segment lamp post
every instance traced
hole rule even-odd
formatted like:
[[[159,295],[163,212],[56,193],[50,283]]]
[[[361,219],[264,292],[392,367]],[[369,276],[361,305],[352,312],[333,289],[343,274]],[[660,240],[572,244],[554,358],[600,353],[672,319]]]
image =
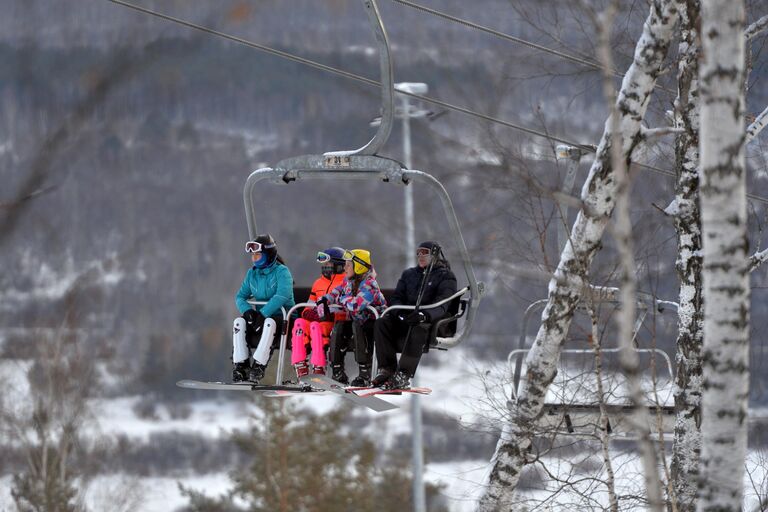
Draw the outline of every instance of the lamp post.
[[[405,168],[412,169],[412,160],[410,118],[426,118],[430,111],[417,108],[410,103],[410,97],[403,94],[397,94],[400,101],[399,109],[395,110],[395,117],[400,118],[403,124],[403,155]],[[413,186],[405,186],[404,191],[404,211],[406,230],[406,266],[412,266],[416,265],[415,250],[415,230],[413,196]],[[395,83],[395,90],[413,94],[426,94],[428,90],[428,84],[408,82]]]
[[[413,512],[426,512],[426,499],[423,478],[424,466],[422,436],[422,418],[419,394],[412,394],[411,401],[412,448],[413,488]],[[404,94],[398,94],[400,101],[399,109],[396,109],[395,116],[403,120],[403,152],[404,164],[408,169],[412,169],[412,160],[410,118],[426,118],[431,112],[414,107],[410,101],[410,97]],[[413,189],[413,185],[404,187],[404,212],[406,231],[406,267],[416,266],[416,253]],[[423,83],[402,82],[395,84],[395,90],[415,94],[425,94],[429,91],[427,84]],[[418,385],[416,375],[411,382],[414,387]]]
[[[410,103],[410,97],[405,94],[397,94],[399,92],[422,95],[428,93],[428,87],[426,83],[402,82],[395,84],[396,95],[399,99],[399,104],[395,110],[395,117],[401,119],[403,123],[403,162],[406,168],[411,169],[413,165],[412,160],[410,119],[421,118],[435,119],[446,112],[435,114],[430,111],[418,108]],[[412,452],[413,486],[413,512],[426,512],[426,499],[423,478],[424,467],[422,437],[422,418],[419,394],[412,394],[411,401]],[[413,185],[409,185],[404,188],[404,214],[406,233],[406,267],[416,266],[416,253],[413,190]],[[380,117],[369,123],[374,127],[380,123]],[[417,377],[412,378],[412,386],[418,386]]]

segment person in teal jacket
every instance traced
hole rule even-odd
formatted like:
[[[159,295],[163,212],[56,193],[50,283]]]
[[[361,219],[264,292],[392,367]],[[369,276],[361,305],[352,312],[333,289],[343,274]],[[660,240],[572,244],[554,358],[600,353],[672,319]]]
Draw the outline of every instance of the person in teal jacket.
[[[248,380],[257,384],[263,377],[273,349],[278,345],[283,319],[281,308],[290,309],[295,303],[293,292],[293,279],[290,271],[278,254],[275,240],[268,234],[263,234],[246,243],[246,252],[250,253],[253,265],[247,272],[243,282],[235,297],[235,303],[242,316],[235,319],[233,329],[233,382]],[[250,305],[248,300],[266,303],[259,305]]]

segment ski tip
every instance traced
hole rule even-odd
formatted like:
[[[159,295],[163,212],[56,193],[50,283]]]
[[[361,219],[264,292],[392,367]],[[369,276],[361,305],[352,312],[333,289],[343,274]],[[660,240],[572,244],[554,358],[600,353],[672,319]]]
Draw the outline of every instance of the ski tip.
[[[191,380],[187,379],[185,379],[176,382],[176,386],[183,388],[196,388],[198,384],[198,381]]]

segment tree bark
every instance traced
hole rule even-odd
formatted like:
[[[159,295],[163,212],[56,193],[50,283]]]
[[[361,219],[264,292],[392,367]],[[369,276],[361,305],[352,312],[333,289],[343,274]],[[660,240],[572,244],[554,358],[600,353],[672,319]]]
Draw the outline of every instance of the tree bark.
[[[533,346],[527,357],[527,374],[515,407],[511,412],[512,421],[504,425],[492,462],[492,468],[487,489],[479,504],[479,511],[507,510],[513,502],[513,497],[532,438],[532,426],[536,418],[541,414],[547,389],[554,377],[556,366],[575,308],[579,301],[592,259],[599,249],[602,236],[615,204],[616,184],[611,163],[612,122],[610,118],[606,123],[597,154],[582,192],[584,207],[577,217],[568,242],[562,252],[560,262],[549,285],[548,303],[542,315],[542,322]],[[680,0],[654,0],[636,48],[633,62],[624,78],[616,105],[620,116],[619,122],[622,145],[622,156],[628,162],[640,136],[641,125],[648,103],[670,43],[680,7]]]
[[[743,0],[702,0],[702,13],[701,114],[700,148],[703,183],[701,190],[701,204],[704,260],[704,326],[701,479],[697,511],[741,511],[747,435],[747,403],[749,379],[748,359],[749,347],[749,289],[747,263],[744,100],[744,72],[745,40],[743,30],[745,17]]]
[[[678,51],[680,58],[678,69],[678,96],[676,102],[676,124],[685,130],[676,140],[676,169],[677,173],[675,226],[678,239],[678,252],[676,268],[680,282],[679,294],[675,402],[676,417],[671,466],[673,495],[669,497],[669,509],[687,512],[695,510],[699,458],[701,447],[700,423],[701,419],[701,354],[703,337],[701,233],[699,199],[699,99],[698,64],[700,53],[700,40],[697,28],[700,20],[700,0],[688,0],[681,14],[681,39]]]

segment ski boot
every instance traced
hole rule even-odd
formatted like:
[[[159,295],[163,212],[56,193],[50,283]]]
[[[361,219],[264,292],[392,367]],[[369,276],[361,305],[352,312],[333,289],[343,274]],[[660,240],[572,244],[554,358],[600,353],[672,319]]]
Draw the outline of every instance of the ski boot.
[[[405,390],[410,389],[410,378],[405,372],[401,371],[397,371],[382,387],[383,389],[390,390]]]
[[[310,372],[314,375],[326,375],[325,367],[323,366],[317,366],[313,365],[312,368],[312,372]]]
[[[351,387],[366,387],[370,386],[371,380],[371,366],[360,364],[359,367],[359,374],[350,384]]]
[[[336,364],[332,366],[332,379],[340,383],[340,384],[347,385],[349,381],[348,377],[344,370],[343,364]]]
[[[248,380],[249,367],[247,361],[243,361],[245,362],[233,363],[233,367],[232,382],[242,382]]]
[[[266,365],[260,364],[254,361],[254,363],[250,370],[248,377],[248,380],[256,384],[264,377],[266,369]]]
[[[295,364],[294,367],[298,378],[301,379],[301,377],[305,376],[309,374],[309,368],[306,362],[307,361],[302,361]]]
[[[374,387],[381,387],[390,380],[393,374],[392,370],[385,368],[380,368],[377,374],[370,383]]]

